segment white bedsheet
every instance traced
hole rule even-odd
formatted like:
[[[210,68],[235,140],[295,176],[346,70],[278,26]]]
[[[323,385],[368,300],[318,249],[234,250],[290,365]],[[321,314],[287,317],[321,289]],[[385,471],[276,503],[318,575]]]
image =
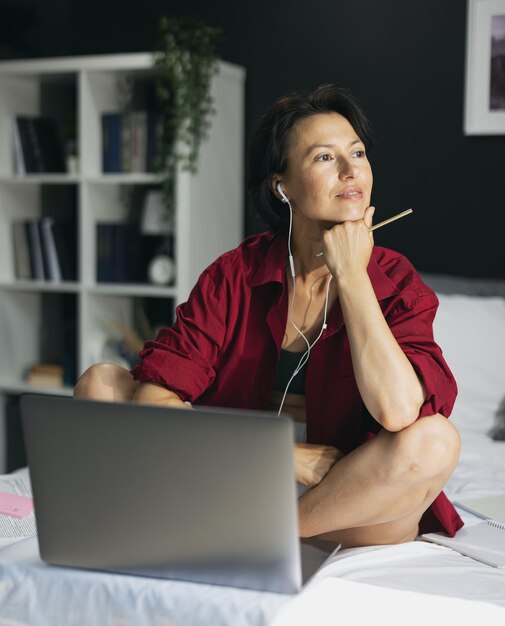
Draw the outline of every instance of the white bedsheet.
[[[475,432],[471,430],[460,429],[462,444],[461,455],[456,470],[447,483],[444,490],[449,499],[454,500],[461,498],[475,498],[505,493],[505,441],[494,441],[483,432]]]
[[[505,613],[504,609],[487,603],[462,600],[407,591],[400,592],[335,578],[326,578],[304,591],[286,606],[275,621],[273,626],[339,626],[343,624],[355,626],[439,626],[443,624],[462,626],[503,626]]]
[[[292,596],[209,585],[86,571],[47,566],[39,559],[36,538],[29,538],[0,551],[0,626],[221,626],[262,626],[270,623]]]
[[[374,614],[373,624],[401,624],[402,613],[396,607],[383,614],[388,604],[392,607],[404,606],[407,601],[414,610],[404,624],[425,623],[427,616],[439,617],[441,609],[450,611],[453,624],[475,623],[475,615],[480,611],[487,625],[505,625],[505,571],[489,567],[445,548],[421,541],[399,545],[349,549],[336,554],[322,567],[309,584],[297,597],[197,584],[73,570],[46,566],[39,560],[36,539],[28,539],[0,550],[0,626],[82,626],[129,626],[262,626],[268,624],[279,626],[293,626],[309,624],[307,616],[312,615],[311,624],[369,624]],[[482,433],[462,432],[463,445],[460,463],[445,490],[450,499],[505,493],[505,442],[494,442]],[[472,516],[465,513],[464,518],[471,524]],[[433,624],[447,622],[434,619]]]

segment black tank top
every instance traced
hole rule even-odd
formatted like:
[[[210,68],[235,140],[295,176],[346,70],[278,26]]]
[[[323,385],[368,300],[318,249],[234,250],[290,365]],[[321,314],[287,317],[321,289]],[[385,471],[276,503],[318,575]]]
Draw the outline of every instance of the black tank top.
[[[273,386],[273,390],[277,391],[284,392],[289,381],[305,352],[292,352],[281,349],[276,376]],[[300,371],[294,378],[289,386],[288,393],[300,394],[305,395],[305,382],[307,362]]]

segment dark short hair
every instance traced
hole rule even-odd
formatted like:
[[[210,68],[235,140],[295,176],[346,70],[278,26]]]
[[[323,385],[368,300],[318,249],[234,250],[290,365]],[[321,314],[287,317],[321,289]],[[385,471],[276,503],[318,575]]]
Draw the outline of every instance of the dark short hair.
[[[293,92],[279,98],[259,120],[253,132],[249,146],[247,184],[248,190],[251,194],[256,210],[271,229],[277,231],[287,227],[289,220],[289,215],[285,205],[275,196],[270,187],[272,175],[284,172],[287,166],[287,154],[290,135],[297,122],[308,117],[323,113],[337,112],[347,119],[363,143],[368,153],[372,146],[372,134],[368,121],[363,112],[348,91],[331,84],[325,84],[310,92]]]

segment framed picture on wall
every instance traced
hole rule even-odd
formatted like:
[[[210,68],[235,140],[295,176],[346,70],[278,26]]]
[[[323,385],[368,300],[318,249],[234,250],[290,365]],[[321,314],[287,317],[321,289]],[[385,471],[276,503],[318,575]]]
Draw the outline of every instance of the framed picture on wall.
[[[464,125],[465,135],[505,134],[505,0],[468,0],[467,21],[465,106]]]

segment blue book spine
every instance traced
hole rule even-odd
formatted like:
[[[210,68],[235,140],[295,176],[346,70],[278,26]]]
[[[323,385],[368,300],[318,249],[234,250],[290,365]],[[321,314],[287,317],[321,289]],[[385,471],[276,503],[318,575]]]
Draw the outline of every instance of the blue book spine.
[[[76,231],[75,224],[70,222],[58,221],[53,221],[52,228],[58,261],[61,271],[62,280],[76,280],[77,276],[76,267]]]
[[[99,283],[103,282],[107,283],[116,282],[116,224],[112,223],[97,223],[96,228],[97,255],[96,260],[96,270],[97,268],[96,278]]]
[[[139,235],[138,224],[131,222],[120,222],[115,225],[115,281],[121,283],[133,283],[137,280],[139,259]]]
[[[147,138],[146,161],[146,172],[156,172],[158,167],[160,148],[162,137],[162,124],[161,119],[157,112],[149,109],[147,116]]]
[[[44,261],[42,251],[42,245],[39,227],[39,219],[33,219],[28,221],[28,228],[31,252],[31,256],[33,263],[33,272],[34,270],[33,278],[36,280],[45,280]]]
[[[120,113],[111,112],[102,114],[102,164],[104,173],[120,173],[123,171],[122,160],[122,137],[123,115]]]

